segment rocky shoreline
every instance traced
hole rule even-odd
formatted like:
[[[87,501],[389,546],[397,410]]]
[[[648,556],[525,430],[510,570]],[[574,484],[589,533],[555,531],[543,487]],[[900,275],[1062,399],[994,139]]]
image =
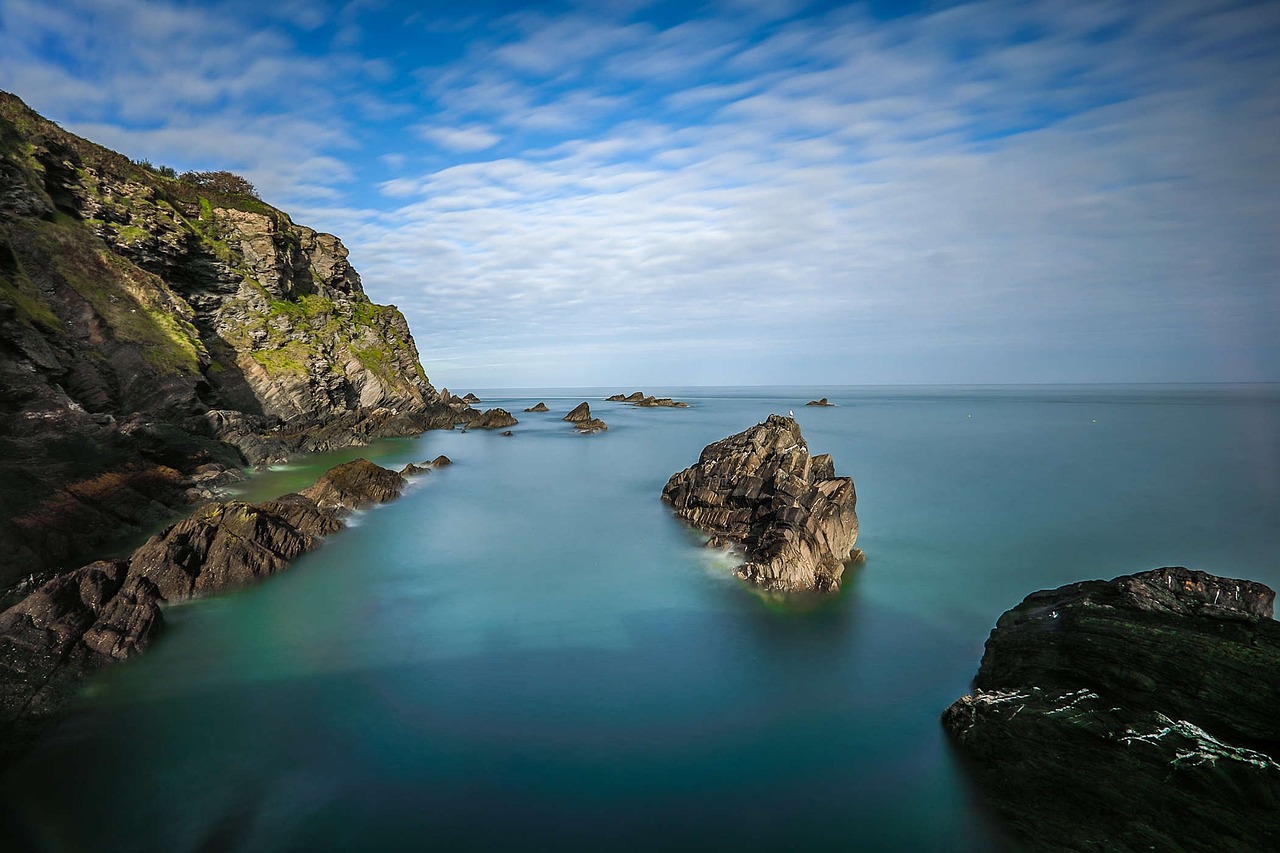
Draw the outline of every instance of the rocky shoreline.
[[[163,605],[248,586],[287,568],[296,557],[317,547],[325,537],[344,528],[343,518],[353,510],[397,499],[409,476],[418,476],[451,463],[444,457],[406,467],[408,475],[391,471],[360,458],[324,472],[309,488],[257,504],[233,500],[208,504],[149,539],[126,559],[98,561],[52,578],[0,614],[0,763],[7,763],[56,719],[83,679],[102,666],[143,653],[164,629]]]
[[[1171,566],[1107,581],[1087,581],[1033,594],[1000,618],[988,641],[972,692],[947,708],[941,720],[968,772],[1021,849],[1040,851],[1280,850],[1280,625],[1272,619],[1275,592],[1261,584]]]

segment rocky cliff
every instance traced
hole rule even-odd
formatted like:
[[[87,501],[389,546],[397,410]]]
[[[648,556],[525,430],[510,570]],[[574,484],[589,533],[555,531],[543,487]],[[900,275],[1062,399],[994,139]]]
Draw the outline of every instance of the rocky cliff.
[[[765,422],[705,447],[697,464],[672,476],[664,488],[662,498],[675,506],[677,516],[712,534],[711,544],[742,545],[746,561],[737,571],[738,576],[768,590],[787,592],[838,592],[846,563],[862,557],[855,547],[858,531],[855,488],[850,477],[835,477],[831,455],[811,456],[795,419],[772,414]]]
[[[458,417],[428,382],[404,318],[396,308],[370,303],[339,239],[299,225],[247,189],[171,177],[64,131],[9,94],[0,95],[0,586],[30,572],[74,565],[76,559],[112,537],[164,517],[185,502],[209,497],[208,487],[243,465],[277,460],[297,451],[326,449],[451,425]]]
[[[1089,581],[1033,594],[1000,618],[990,637],[972,692],[947,708],[942,721],[989,804],[1002,818],[1021,849],[1051,851],[1280,850],[1280,625],[1271,618],[1275,592],[1261,584],[1172,567],[1104,581]]]

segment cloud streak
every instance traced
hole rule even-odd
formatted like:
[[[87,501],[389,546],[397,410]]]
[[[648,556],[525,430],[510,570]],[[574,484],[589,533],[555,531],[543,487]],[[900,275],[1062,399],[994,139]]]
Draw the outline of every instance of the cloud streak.
[[[810,13],[792,4],[757,3],[675,20],[647,17],[644,9],[579,7],[460,21],[418,16],[403,39],[449,38],[450,60],[363,41],[335,62],[306,53],[306,33],[263,27],[252,32],[274,55],[261,67],[210,56],[165,104],[142,99],[131,111],[175,111],[165,127],[132,126],[87,93],[74,69],[27,52],[24,69],[45,74],[51,99],[96,104],[99,139],[216,155],[209,130],[229,155],[259,181],[268,173],[302,219],[342,235],[372,294],[406,310],[432,376],[451,385],[683,383],[1280,380],[1280,353],[1271,330],[1280,326],[1280,171],[1280,14],[1273,5],[1206,2],[1147,5],[987,1],[878,20],[862,5]],[[275,107],[260,81],[285,76],[317,91],[310,106]],[[361,97],[380,107],[377,120],[345,121]],[[131,74],[106,87],[119,102],[132,97]]]

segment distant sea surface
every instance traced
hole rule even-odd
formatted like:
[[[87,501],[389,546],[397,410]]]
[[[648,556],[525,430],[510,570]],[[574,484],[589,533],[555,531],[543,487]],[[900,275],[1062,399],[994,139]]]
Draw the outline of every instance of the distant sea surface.
[[[256,501],[302,487],[333,463],[362,455],[390,468],[447,454],[456,464],[414,481],[400,501],[357,515],[354,526],[256,588],[170,608],[167,634],[141,659],[105,670],[88,685],[79,711],[0,781],[0,801],[26,842],[51,851],[542,849],[680,848],[980,851],[1001,844],[943,739],[938,714],[970,687],[988,633],[1001,613],[1035,590],[1173,564],[1280,585],[1280,386],[645,388],[690,402],[689,409],[639,409],[601,399],[634,388],[480,391],[484,407],[503,406],[521,419],[514,433],[444,431],[306,459],[251,478],[241,495]],[[844,592],[816,609],[792,610],[764,600],[732,575],[732,563],[676,519],[658,497],[669,475],[695,462],[706,444],[793,410],[813,453],[832,453],[838,474],[855,478],[865,565],[848,570]],[[560,417],[583,399],[610,425],[606,434],[580,437]],[[835,408],[805,408],[817,395],[830,397]],[[522,413],[542,399],[551,413]]]

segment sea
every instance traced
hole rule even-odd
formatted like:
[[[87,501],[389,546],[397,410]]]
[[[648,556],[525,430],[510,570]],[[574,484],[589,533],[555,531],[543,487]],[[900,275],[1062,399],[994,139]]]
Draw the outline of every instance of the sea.
[[[54,851],[600,850],[657,849],[982,851],[1005,849],[999,824],[988,815],[939,725],[940,712],[968,689],[999,614],[1036,590],[1175,564],[1280,586],[1280,385],[644,388],[689,402],[689,409],[644,409],[602,399],[634,388],[478,390],[484,407],[503,406],[521,420],[514,433],[442,431],[304,458],[253,476],[235,494],[253,501],[300,489],[333,464],[360,456],[393,468],[446,454],[455,464],[416,478],[399,501],[353,515],[350,528],[254,588],[169,607],[166,633],[144,657],[105,669],[87,684],[74,712],[0,781],[12,848]],[[848,569],[842,593],[822,601],[785,601],[760,595],[733,575],[733,560],[675,518],[659,496],[670,475],[696,462],[702,447],[777,414],[794,412],[812,453],[832,453],[838,474],[855,479],[865,563]],[[610,428],[599,435],[579,436],[561,417],[583,400]],[[542,400],[550,413],[522,412]],[[804,405],[822,395],[831,408]]]

